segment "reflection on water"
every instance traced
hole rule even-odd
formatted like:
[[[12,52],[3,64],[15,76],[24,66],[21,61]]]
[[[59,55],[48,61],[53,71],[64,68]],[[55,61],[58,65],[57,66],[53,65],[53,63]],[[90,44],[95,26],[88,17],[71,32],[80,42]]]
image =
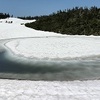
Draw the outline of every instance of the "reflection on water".
[[[63,62],[65,61],[57,62],[51,62],[47,61],[49,62],[43,61],[45,62],[38,61],[34,61],[34,60],[30,62],[30,60],[26,62],[25,60],[21,61],[21,58],[18,62],[17,60],[16,62],[8,58],[6,58],[5,53],[6,52],[1,52],[0,55],[0,78],[6,78],[19,79],[36,80],[51,80],[49,81],[54,80],[60,81],[63,80],[61,81],[70,80],[76,80],[93,79],[99,79],[100,77],[100,62],[99,60],[95,61],[69,61]]]

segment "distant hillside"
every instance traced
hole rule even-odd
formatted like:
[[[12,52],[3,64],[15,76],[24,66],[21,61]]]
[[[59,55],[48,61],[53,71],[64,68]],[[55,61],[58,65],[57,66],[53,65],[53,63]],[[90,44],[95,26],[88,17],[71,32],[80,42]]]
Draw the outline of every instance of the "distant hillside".
[[[50,14],[52,15],[38,17],[36,22],[26,24],[27,27],[33,28],[37,30],[49,31],[54,32],[60,33],[62,34],[77,35],[100,35],[100,8],[94,7],[88,8],[84,7],[86,8],[80,7],[81,8],[76,7],[75,8],[62,11],[61,10],[56,13]]]
[[[10,15],[5,13],[0,13],[0,19],[4,19],[10,17]]]
[[[37,16],[33,17],[31,16],[24,17],[26,16],[22,17],[17,17],[24,20],[32,20],[40,18]]]

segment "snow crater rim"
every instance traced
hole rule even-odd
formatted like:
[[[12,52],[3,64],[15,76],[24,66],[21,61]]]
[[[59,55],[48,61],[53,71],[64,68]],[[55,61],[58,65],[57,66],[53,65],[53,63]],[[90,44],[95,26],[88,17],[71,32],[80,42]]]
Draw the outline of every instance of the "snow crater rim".
[[[68,48],[69,50],[68,52],[70,51],[71,48],[73,53],[72,54],[75,54],[77,52],[77,54],[73,56],[70,56],[70,54],[67,56],[64,55],[64,53],[63,53],[64,50],[68,50],[66,49],[66,46],[65,46],[66,44],[64,44],[64,41],[66,42],[66,40],[63,41],[62,43],[60,39],[66,39],[65,37],[64,38],[58,38],[58,40],[55,40],[55,38],[53,38],[54,39],[54,41],[52,42],[52,38],[25,38],[25,39],[12,39],[12,40],[10,40],[4,43],[5,46],[8,48],[10,51],[13,52],[13,54],[21,57],[24,57],[29,59],[36,59],[36,60],[55,60],[55,61],[64,60],[66,61],[66,60],[85,60],[86,58],[87,60],[94,60],[94,59],[99,59],[100,58],[100,53],[98,52],[98,53],[95,52],[92,54],[92,51],[91,54],[88,54],[90,51],[87,50],[87,53],[83,55],[83,54],[81,54],[83,51],[80,49],[82,46],[78,46],[78,43],[75,44],[71,44],[71,43],[75,43],[73,41],[72,42],[69,42],[68,40],[67,42],[69,42],[69,44],[66,45],[69,45],[70,47]],[[58,54],[61,55],[61,56],[57,56],[56,51],[57,51],[57,49],[60,50],[59,48],[61,48],[65,46],[65,47],[63,51],[60,51],[61,52],[61,54]],[[70,46],[71,45],[73,46],[75,45],[75,46],[78,46],[79,50],[81,50],[81,53],[80,53],[80,51],[78,51],[76,50],[76,52],[75,52],[74,48]],[[84,41],[82,40],[83,41],[83,44],[81,44],[79,41],[80,45],[86,44],[85,45],[88,46],[90,45],[90,48],[89,49],[91,49],[91,44],[86,45],[87,43],[84,43]],[[54,51],[51,51],[51,53],[52,55],[50,55],[50,53],[48,53],[50,50],[54,49]],[[82,48],[84,51],[85,49],[88,48],[83,46],[83,48]],[[41,42],[38,42],[38,40],[43,40]],[[94,51],[98,48],[98,46],[100,46],[99,44],[96,49],[94,49]],[[78,40],[79,38],[78,39],[76,37],[74,39]],[[25,43],[27,43],[27,46],[25,46]],[[32,48],[30,48],[31,46],[34,46]],[[92,45],[95,46],[95,43]],[[62,56],[62,52],[64,56]],[[46,40],[49,39],[49,41]],[[90,43],[93,43],[93,42],[90,42]],[[48,47],[45,49],[45,47]],[[33,49],[33,48],[36,48],[36,49]],[[40,54],[39,54],[39,51],[40,51]],[[55,53],[52,53],[52,52],[55,52]],[[42,51],[44,50],[45,52]],[[69,38],[67,37],[67,39]],[[58,45],[60,45],[60,47]],[[28,49],[27,47],[29,47]],[[33,49],[33,51],[31,49]],[[80,55],[78,53],[80,53]],[[87,41],[87,42],[89,42]],[[28,42],[30,42],[28,43]],[[53,43],[53,42],[55,42]],[[39,45],[37,46],[37,45]],[[50,47],[50,46],[52,46]],[[42,48],[40,49],[40,48]],[[41,50],[41,49],[43,49]],[[49,49],[51,49],[49,50]],[[23,52],[23,51],[25,51]],[[47,55],[46,54],[47,53]],[[89,40],[90,41],[90,40]],[[59,41],[60,41],[60,42]],[[77,41],[78,42],[78,41]],[[51,42],[52,42],[52,43]],[[57,42],[58,42],[58,43]],[[33,44],[32,43],[33,43]],[[61,43],[61,44],[60,44]],[[32,45],[31,44],[32,44]],[[63,45],[63,46],[62,46]],[[56,46],[56,47],[55,46]],[[58,47],[57,46],[58,46]],[[76,47],[75,47],[76,48]],[[38,48],[38,49],[37,48]],[[46,51],[47,50],[47,51]],[[35,51],[35,52],[34,52]],[[59,52],[58,52],[59,53]],[[42,55],[41,55],[42,54]],[[54,55],[55,54],[55,55]]]

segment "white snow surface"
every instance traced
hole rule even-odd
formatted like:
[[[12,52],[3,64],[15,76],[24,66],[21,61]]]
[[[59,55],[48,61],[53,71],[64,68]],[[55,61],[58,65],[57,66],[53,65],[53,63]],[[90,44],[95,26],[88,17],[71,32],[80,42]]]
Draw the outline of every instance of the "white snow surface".
[[[90,36],[86,37],[88,36],[62,36],[61,34],[57,34],[52,32],[47,32],[39,31],[28,28],[20,24],[22,23],[31,22],[29,21],[25,21],[20,19],[14,18],[10,18],[10,19],[0,20],[0,39],[10,39],[6,46],[10,49],[16,54],[20,54],[27,57],[38,57],[42,58],[47,57],[53,58],[60,57],[58,58],[71,57],[80,57],[85,56],[98,55],[100,54],[99,50],[100,46],[100,37]],[[70,82],[64,81],[61,82],[57,81],[49,82],[51,81],[46,82],[42,81],[27,81],[7,80],[1,79],[0,82],[0,100],[100,100],[100,80],[82,81],[74,81]],[[9,21],[13,21],[13,23],[5,23],[6,20]],[[11,38],[15,38],[15,40],[13,39]],[[27,38],[30,37],[32,38]]]
[[[24,20],[16,18],[9,18],[7,19],[1,19],[0,22],[0,39],[7,39],[16,38],[31,37],[38,37],[43,36],[41,37],[46,36],[61,36],[61,34],[57,34],[53,32],[46,32],[34,30],[35,29],[28,28],[23,25],[20,24],[33,22],[36,20]],[[13,23],[6,23],[6,21],[9,22],[9,21],[13,21]]]
[[[6,43],[6,46],[11,49],[14,53],[20,55],[31,58],[49,59],[70,59],[78,57],[84,57],[100,55],[100,49],[99,51],[100,45],[100,38],[81,37],[72,37],[66,36],[68,37],[57,38],[59,37],[37,38],[32,38],[26,39],[14,40],[10,42]]]
[[[94,80],[96,81],[80,81],[64,82],[66,81],[62,82],[56,82],[58,81],[52,82],[47,81],[49,82],[44,81],[46,82],[40,81],[23,81],[19,80],[21,81],[13,80],[0,80],[0,100],[100,100],[100,81]]]
[[[12,22],[12,24],[19,24],[17,25],[28,23],[36,21],[34,20],[24,20],[16,18],[7,18],[5,19],[1,19],[1,21],[0,19],[1,23],[6,23],[10,24],[11,20]]]

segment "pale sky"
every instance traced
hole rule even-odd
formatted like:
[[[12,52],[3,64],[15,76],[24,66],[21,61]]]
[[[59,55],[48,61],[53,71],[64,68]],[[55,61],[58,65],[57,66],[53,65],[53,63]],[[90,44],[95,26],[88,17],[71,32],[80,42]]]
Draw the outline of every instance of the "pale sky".
[[[77,6],[80,7],[86,7],[84,6],[88,7],[95,6],[100,7],[100,0],[0,0],[0,12],[13,14],[15,16],[27,16],[31,15],[29,16],[45,15],[50,14],[59,10],[63,10],[69,8],[67,9],[72,8]]]

